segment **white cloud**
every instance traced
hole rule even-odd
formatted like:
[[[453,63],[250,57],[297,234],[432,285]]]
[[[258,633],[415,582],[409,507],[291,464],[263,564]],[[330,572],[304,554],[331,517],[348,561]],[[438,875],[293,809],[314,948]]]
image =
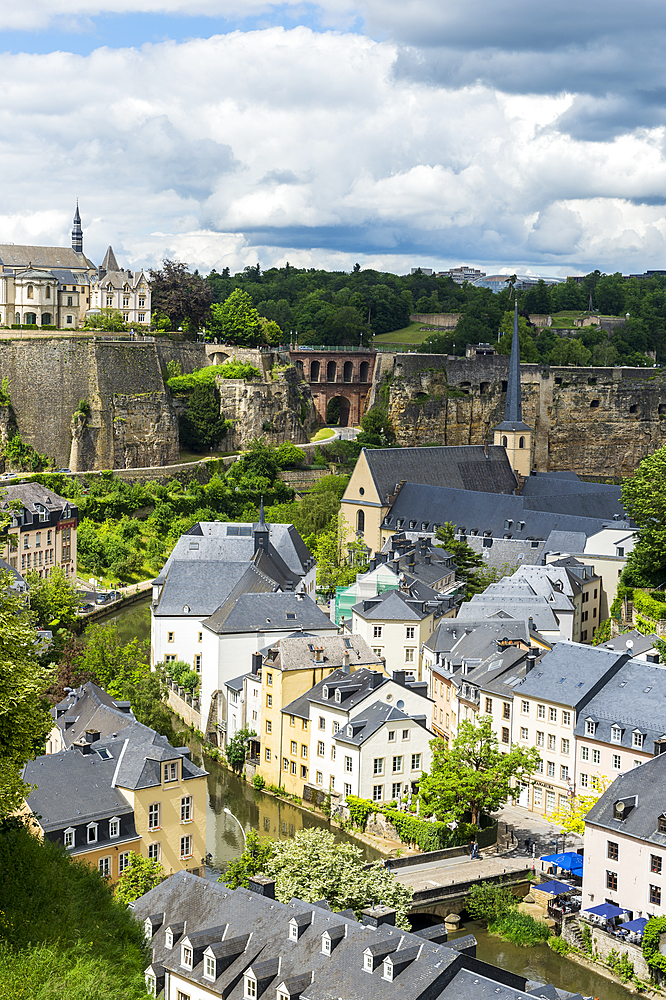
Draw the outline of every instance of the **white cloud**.
[[[666,186],[663,128],[634,130],[618,138],[591,142],[561,131],[560,123],[576,106],[578,94],[505,94],[483,85],[445,86],[394,72],[399,46],[362,35],[297,29],[274,28],[122,50],[100,49],[86,57],[63,53],[5,56],[0,64],[0,168],[5,216],[0,217],[0,241],[67,243],[75,197],[80,197],[88,253],[99,260],[109,242],[131,264],[155,264],[164,256],[177,256],[202,268],[290,262],[302,266],[351,267],[355,261],[405,271],[416,259],[425,266],[453,263],[522,264],[572,272],[589,265],[609,269],[657,265],[664,257],[664,209],[657,202]],[[28,13],[48,9],[33,2]]]

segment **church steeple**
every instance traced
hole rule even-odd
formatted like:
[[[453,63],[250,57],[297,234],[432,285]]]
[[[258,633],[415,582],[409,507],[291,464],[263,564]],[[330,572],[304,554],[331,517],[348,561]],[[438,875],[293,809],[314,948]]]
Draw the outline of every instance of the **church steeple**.
[[[73,221],[73,228],[71,233],[72,245],[72,249],[76,252],[83,253],[83,235],[78,203],[78,198],[77,200],[75,215]]]
[[[516,296],[514,311],[514,322],[505,405],[504,420],[494,428],[494,444],[505,447],[511,465],[515,473],[524,478],[529,476],[531,468],[531,429],[523,422],[520,371],[520,351],[517,302]]]

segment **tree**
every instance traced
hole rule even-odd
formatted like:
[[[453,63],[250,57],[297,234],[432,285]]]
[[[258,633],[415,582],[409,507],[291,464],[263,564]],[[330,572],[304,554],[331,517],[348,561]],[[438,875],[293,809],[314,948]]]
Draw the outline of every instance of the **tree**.
[[[383,407],[375,406],[362,416],[361,421],[362,430],[357,436],[357,443],[363,446],[390,447],[395,443],[395,434],[391,425],[387,410]]]
[[[611,779],[604,775],[593,775],[591,779],[592,791],[586,795],[578,794],[569,798],[564,806],[560,807],[548,817],[550,821],[559,826],[567,833],[576,833],[583,837],[585,830],[585,817],[603,793],[610,787]]]
[[[465,597],[468,601],[471,596],[484,590],[487,584],[482,574],[475,571],[484,566],[484,561],[481,555],[474,551],[468,543],[462,539],[458,540],[455,536],[456,527],[452,522],[448,522],[436,530],[436,538],[453,558],[456,568],[456,575],[462,578],[465,582]]]
[[[41,626],[50,629],[72,625],[77,619],[77,612],[80,607],[81,602],[75,587],[65,576],[61,566],[53,566],[48,577],[43,578],[35,571],[27,574],[26,579],[29,589],[30,606]]]
[[[241,886],[248,888],[249,878],[264,871],[267,862],[272,852],[273,843],[270,839],[261,840],[257,830],[252,829],[247,832],[243,854],[229,863],[223,876],[217,879],[233,890]]]
[[[223,303],[216,303],[211,308],[212,319],[209,332],[229,343],[247,346],[256,346],[261,342],[263,325],[249,293],[242,289],[236,288]]]
[[[115,624],[107,621],[89,624],[85,630],[86,642],[81,658],[81,667],[95,677],[97,683],[113,697],[124,698],[123,691],[125,682],[133,683],[149,669],[146,645],[135,638],[125,645],[121,643]]]
[[[127,329],[121,312],[118,310],[110,308],[103,308],[96,312],[87,314],[84,326],[87,329],[99,329],[108,332],[121,332]]]
[[[220,881],[230,885],[229,870],[234,884],[245,884],[248,877],[261,870],[276,880],[276,898],[285,903],[294,897],[309,903],[325,898],[334,911],[353,909],[358,917],[363,908],[376,901],[396,909],[396,924],[407,929],[412,890],[399,883],[393,874],[378,861],[367,867],[361,848],[348,843],[338,844],[330,831],[316,828],[297,831],[295,838],[280,842],[271,841],[268,853],[258,842],[258,835],[237,862],[232,864]]]
[[[527,319],[520,314],[518,318],[520,349],[520,360],[524,363],[539,363],[539,354],[532,335],[534,328],[529,325]],[[501,321],[501,329],[504,333],[497,347],[497,354],[510,355],[512,345],[514,313],[506,311],[503,315]]]
[[[244,767],[250,740],[256,737],[256,731],[247,729],[249,727],[243,727],[228,742],[224,750],[226,758],[234,773],[241,774]]]
[[[633,476],[624,479],[622,485],[622,502],[627,514],[639,525],[640,533],[635,547],[629,555],[621,581],[624,585],[632,587],[661,585],[666,578],[666,447],[657,450],[642,461]]]
[[[34,616],[27,608],[23,598],[9,589],[9,576],[3,574],[0,578],[0,816],[4,816],[19,807],[28,789],[21,777],[22,768],[27,761],[43,750],[45,740],[53,724],[43,693],[52,678],[52,672],[40,665],[37,655]]]
[[[482,815],[496,810],[518,794],[514,783],[525,783],[536,770],[540,758],[536,748],[512,747],[508,754],[500,751],[496,734],[492,731],[492,717],[484,716],[473,722],[464,719],[460,722],[455,740],[449,745],[439,737],[430,742],[433,753],[431,771],[422,776],[419,795],[425,810],[441,821],[452,817],[459,821],[469,812],[472,824],[478,824]]]
[[[172,329],[176,330],[188,321],[189,335],[195,334],[198,329],[208,321],[210,314],[210,305],[213,299],[213,288],[197,274],[191,274],[186,263],[165,259],[161,270],[150,270],[152,301],[152,309],[169,317]]]
[[[166,877],[163,867],[159,861],[146,858],[139,854],[130,851],[129,862],[123,873],[119,878],[114,889],[114,897],[120,902],[126,905],[134,901],[163,881]]]
[[[514,894],[511,887],[504,883],[481,882],[471,886],[467,903],[467,910],[473,919],[492,922],[506,916],[518,908],[519,900]]]
[[[224,437],[232,423],[220,413],[221,403],[220,393],[214,384],[202,381],[195,386],[189,397],[186,411],[179,419],[180,440],[181,445],[195,452],[203,452],[217,446]]]
[[[579,337],[569,338],[559,337],[551,351],[549,360],[550,364],[562,366],[567,365],[585,366],[589,365],[592,357],[592,353],[583,343]]]

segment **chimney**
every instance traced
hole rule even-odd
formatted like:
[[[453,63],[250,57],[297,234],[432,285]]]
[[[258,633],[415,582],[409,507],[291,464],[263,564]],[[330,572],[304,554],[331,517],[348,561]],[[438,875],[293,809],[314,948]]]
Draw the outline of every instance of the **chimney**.
[[[377,565],[377,560],[374,556],[370,561],[369,564],[369,568],[371,571],[376,569]]]
[[[251,672],[253,676],[257,676],[262,666],[262,654],[256,652],[252,654]]]
[[[263,874],[258,874],[249,878],[248,887],[249,890],[270,899],[275,899],[275,880]]]
[[[406,682],[406,674],[405,670],[393,670],[393,678],[394,682],[404,687]]]
[[[91,744],[83,738],[71,744],[75,747],[84,755],[89,755],[91,752]]]
[[[395,910],[383,904],[378,904],[366,908],[361,911],[361,923],[366,926],[371,927],[375,929],[382,925],[386,925],[395,926],[396,912]]]
[[[431,555],[432,554],[428,553],[424,555],[424,561],[426,565],[430,565],[431,563]]]
[[[95,730],[91,729],[87,729],[83,737],[87,743],[92,744],[100,739],[100,731]]]
[[[345,650],[343,653],[342,662],[342,668],[345,673],[350,673],[349,651]]]
[[[530,651],[526,658],[526,671],[529,673],[534,667],[536,663],[537,657],[536,653]]]
[[[323,647],[319,646],[320,647],[315,647],[314,652],[316,662],[323,662]]]

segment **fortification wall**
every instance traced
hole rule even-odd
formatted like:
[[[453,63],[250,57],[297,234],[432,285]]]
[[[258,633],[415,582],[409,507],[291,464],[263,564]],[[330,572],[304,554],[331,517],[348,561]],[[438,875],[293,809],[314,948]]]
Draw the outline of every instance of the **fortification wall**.
[[[630,474],[645,456],[666,444],[666,376],[656,369],[605,368],[558,368],[521,364],[523,420],[534,429],[532,467],[539,471],[572,469],[580,474],[594,474],[611,477]],[[401,446],[438,443],[445,445],[482,444],[492,439],[492,429],[503,417],[509,358],[502,355],[450,361],[441,355],[401,354],[395,356],[388,395],[389,414]]]

